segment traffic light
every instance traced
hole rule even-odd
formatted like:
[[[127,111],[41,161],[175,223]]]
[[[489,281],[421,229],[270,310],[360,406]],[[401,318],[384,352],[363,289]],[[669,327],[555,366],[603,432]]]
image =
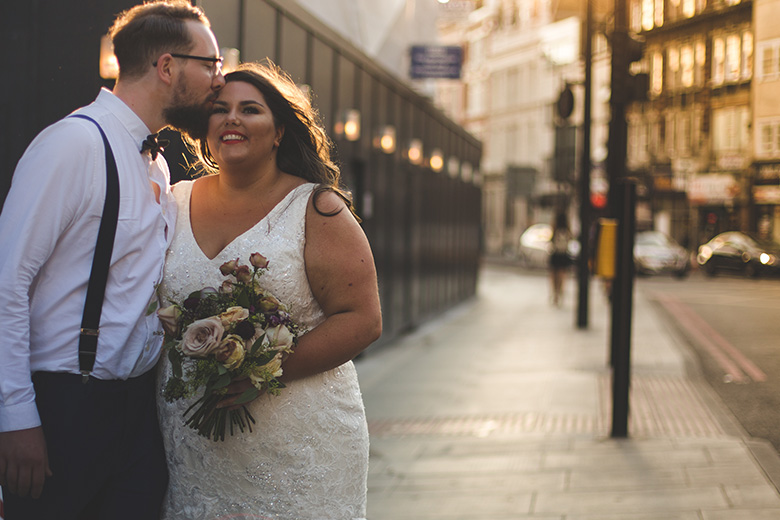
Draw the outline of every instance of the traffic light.
[[[627,103],[646,100],[649,88],[649,75],[644,72],[632,73],[632,64],[642,60],[644,52],[644,41],[637,36],[627,33],[612,33],[610,40],[612,45],[613,61],[613,67],[618,67],[612,73],[612,97],[614,102]]]
[[[632,72],[632,64],[642,60],[644,55],[644,50],[645,44],[644,40],[637,36],[630,33],[627,36],[626,54],[628,66],[627,88],[628,102],[646,101],[648,99],[649,83],[649,74],[646,72]]]

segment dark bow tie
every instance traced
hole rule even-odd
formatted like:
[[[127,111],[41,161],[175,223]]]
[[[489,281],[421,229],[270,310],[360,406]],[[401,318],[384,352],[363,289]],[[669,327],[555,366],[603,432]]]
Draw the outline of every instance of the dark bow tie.
[[[152,160],[156,160],[157,154],[163,152],[165,147],[169,145],[169,141],[165,139],[158,139],[158,133],[148,134],[147,138],[142,142],[141,154],[147,152],[145,151],[150,151],[151,156]]]

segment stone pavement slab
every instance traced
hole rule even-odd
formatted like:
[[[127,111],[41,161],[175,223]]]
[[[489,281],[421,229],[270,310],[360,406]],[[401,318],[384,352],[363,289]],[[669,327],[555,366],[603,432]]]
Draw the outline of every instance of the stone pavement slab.
[[[776,453],[759,440],[749,439],[692,370],[692,357],[665,325],[640,290],[635,291],[632,345],[631,415],[628,439],[610,439],[611,386],[608,365],[609,311],[596,283],[591,284],[591,327],[583,331],[575,328],[573,283],[563,308],[549,306],[546,277],[489,265],[482,270],[478,296],[400,340],[362,357],[356,362],[365,401],[371,437],[369,520],[426,519],[693,520],[780,519],[780,497],[770,477],[772,468],[780,467]]]

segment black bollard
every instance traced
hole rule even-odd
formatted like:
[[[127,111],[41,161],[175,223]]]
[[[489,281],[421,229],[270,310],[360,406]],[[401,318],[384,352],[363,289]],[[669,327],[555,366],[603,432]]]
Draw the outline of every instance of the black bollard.
[[[629,395],[630,385],[630,362],[634,269],[633,249],[636,224],[635,210],[636,204],[636,179],[624,178],[619,181],[618,189],[614,191],[620,196],[617,201],[618,217],[618,234],[616,258],[616,273],[612,290],[612,336],[611,340],[613,405],[612,410],[612,438],[624,438],[628,436]]]

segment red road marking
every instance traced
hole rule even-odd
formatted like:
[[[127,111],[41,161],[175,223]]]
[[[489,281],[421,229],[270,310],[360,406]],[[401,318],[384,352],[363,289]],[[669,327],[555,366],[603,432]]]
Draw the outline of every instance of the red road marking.
[[[766,374],[759,368],[738,349],[734,346],[689,307],[674,297],[657,293],[656,297],[669,311],[676,320],[693,338],[703,348],[707,351],[726,373],[732,377],[735,382],[745,382],[745,374],[756,382],[766,381]]]

